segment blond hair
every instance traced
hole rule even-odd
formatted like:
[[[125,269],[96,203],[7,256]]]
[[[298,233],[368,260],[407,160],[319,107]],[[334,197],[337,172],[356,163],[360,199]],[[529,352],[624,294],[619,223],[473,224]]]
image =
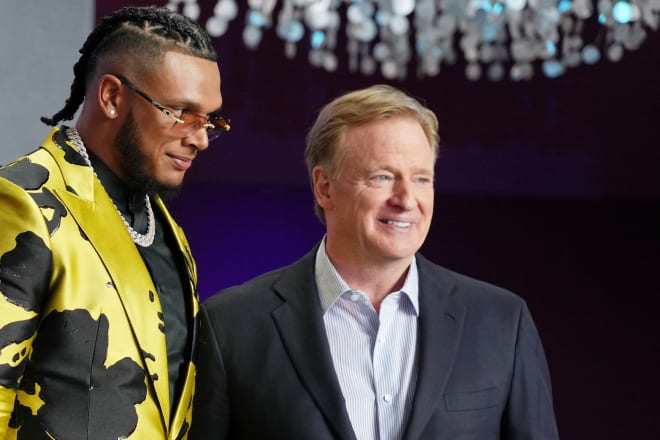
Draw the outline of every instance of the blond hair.
[[[438,123],[436,115],[418,100],[398,89],[388,85],[375,85],[370,87],[353,91],[340,96],[323,107],[308,134],[306,139],[305,160],[312,186],[312,170],[317,166],[322,166],[331,177],[337,177],[344,154],[344,149],[340,148],[343,144],[345,133],[349,127],[404,114],[413,116],[420,124],[432,149],[434,162],[437,158],[439,146]],[[315,201],[315,211],[321,222],[325,224],[325,216],[323,210]]]

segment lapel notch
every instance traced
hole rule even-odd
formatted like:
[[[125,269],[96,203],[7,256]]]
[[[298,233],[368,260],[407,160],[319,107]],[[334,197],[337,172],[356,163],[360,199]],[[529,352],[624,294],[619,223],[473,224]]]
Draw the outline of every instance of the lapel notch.
[[[275,291],[284,300],[283,304],[271,313],[292,363],[307,390],[338,438],[349,440],[355,437],[346,409],[339,383],[334,370],[326,334],[314,276],[314,260],[317,247],[292,267],[274,286]]]
[[[449,277],[429,272],[434,271],[432,264],[418,254],[420,281],[420,319],[418,331],[419,336],[418,377],[412,410],[404,438],[408,440],[418,439],[442,397],[448,379],[451,373],[462,334],[466,311],[465,306],[456,302],[452,295],[454,283]]]

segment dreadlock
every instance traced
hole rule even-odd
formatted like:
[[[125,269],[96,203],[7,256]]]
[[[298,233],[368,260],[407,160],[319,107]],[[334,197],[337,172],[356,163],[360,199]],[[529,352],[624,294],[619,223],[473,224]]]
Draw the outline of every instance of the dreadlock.
[[[217,57],[209,37],[195,21],[168,9],[150,6],[151,7],[125,7],[103,18],[101,22],[90,34],[80,50],[81,56],[73,68],[74,76],[70,96],[66,101],[64,107],[50,118],[44,117],[40,118],[43,123],[53,126],[63,120],[71,120],[84,99],[87,82],[93,74],[100,60],[107,55],[118,53],[135,54],[142,60],[146,57],[156,60],[163,56],[166,51],[175,51],[216,62]]]

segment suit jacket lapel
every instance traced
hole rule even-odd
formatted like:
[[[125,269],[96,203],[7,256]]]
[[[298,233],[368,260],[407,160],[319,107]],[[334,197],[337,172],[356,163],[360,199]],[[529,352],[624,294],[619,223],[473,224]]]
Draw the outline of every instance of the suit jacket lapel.
[[[163,213],[167,223],[173,232],[177,244],[177,248],[181,250],[184,260],[188,282],[188,288],[185,293],[191,304],[192,314],[192,322],[191,326],[192,338],[191,350],[187,355],[189,360],[186,371],[184,372],[186,379],[183,385],[178,402],[175,402],[175,406],[172,410],[173,414],[170,427],[170,438],[174,439],[183,434],[189,429],[190,420],[186,420],[190,415],[195,386],[194,379],[196,373],[194,364],[195,354],[197,350],[197,337],[199,322],[198,316],[199,306],[199,301],[197,287],[197,278],[196,265],[191,253],[189,245],[182,230],[178,226],[165,206],[162,200],[158,197],[154,201],[158,207]]]
[[[451,294],[454,284],[453,280],[434,272],[433,265],[418,253],[417,257],[420,280],[420,314],[418,328],[418,376],[413,405],[404,439],[418,439],[442,397],[444,388],[452,369],[454,360],[462,333],[464,319],[466,311],[463,305],[455,303]]]
[[[188,286],[190,290],[187,294],[192,295],[192,304],[193,316],[197,315],[199,307],[199,301],[197,289],[197,271],[195,262],[191,252],[189,244],[183,232],[171,215],[160,197],[154,198],[154,202],[164,215],[164,217],[169,227],[173,232],[176,241],[177,247],[182,254],[184,260],[186,272],[189,284]]]
[[[314,263],[317,246],[301,260],[292,266],[273,287],[285,302],[273,311],[272,315],[293,364],[302,381],[338,438],[347,439],[356,439],[350,423],[332,361],[322,316],[314,275]]]
[[[65,148],[46,141],[43,147],[51,153],[59,165],[67,187],[74,191],[54,190],[96,250],[107,270],[121,301],[122,305],[130,323],[135,341],[141,350],[143,364],[160,406],[164,426],[169,425],[164,421],[169,421],[169,397],[167,355],[165,337],[158,327],[163,324],[158,315],[162,310],[150,275],[124,224],[118,215],[114,215],[116,210],[109,196],[88,167],[81,169],[79,164],[73,164],[64,159]],[[100,217],[99,212],[111,213]],[[51,136],[49,140],[58,141]]]

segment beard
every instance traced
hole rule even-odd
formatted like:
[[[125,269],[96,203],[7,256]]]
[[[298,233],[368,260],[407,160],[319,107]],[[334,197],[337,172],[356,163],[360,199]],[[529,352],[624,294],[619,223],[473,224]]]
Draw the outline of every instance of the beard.
[[[119,152],[127,180],[125,183],[132,189],[144,192],[152,197],[157,195],[164,199],[168,199],[179,194],[182,185],[170,185],[161,183],[151,174],[147,171],[148,158],[143,149],[143,145],[138,133],[137,126],[131,111],[127,116],[118,134],[116,147]]]

